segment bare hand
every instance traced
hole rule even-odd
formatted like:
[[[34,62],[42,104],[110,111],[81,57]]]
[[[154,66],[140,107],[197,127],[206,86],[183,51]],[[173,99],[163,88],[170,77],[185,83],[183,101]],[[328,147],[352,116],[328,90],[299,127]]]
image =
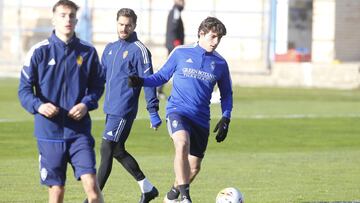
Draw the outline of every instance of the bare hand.
[[[51,103],[45,103],[40,105],[37,111],[42,115],[48,118],[52,118],[53,117],[59,113],[59,108],[54,105]]]
[[[88,111],[88,110],[87,106],[83,103],[80,103],[76,105],[71,108],[68,114],[69,117],[74,119],[75,120],[79,121],[80,120],[85,116]]]

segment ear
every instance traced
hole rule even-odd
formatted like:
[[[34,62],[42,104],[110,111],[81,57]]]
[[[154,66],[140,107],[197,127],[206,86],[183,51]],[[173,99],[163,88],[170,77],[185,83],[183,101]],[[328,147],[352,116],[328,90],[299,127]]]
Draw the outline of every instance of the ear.
[[[199,39],[202,35],[204,38],[205,34],[205,33],[202,29],[199,33]]]

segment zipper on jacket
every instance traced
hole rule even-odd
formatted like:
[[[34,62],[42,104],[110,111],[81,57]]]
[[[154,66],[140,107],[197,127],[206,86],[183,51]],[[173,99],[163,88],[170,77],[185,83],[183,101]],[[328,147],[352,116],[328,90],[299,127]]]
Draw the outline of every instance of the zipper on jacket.
[[[67,99],[67,61],[69,49],[68,45],[66,45],[64,52],[64,85],[63,83],[64,91],[63,101],[64,109],[67,107],[65,106]],[[64,110],[62,117],[63,123],[62,121],[63,127],[62,125],[63,133],[63,138],[65,138],[65,130],[64,128],[66,119],[66,113]]]
[[[115,62],[119,51],[121,50],[122,46],[121,42],[120,45],[118,49],[116,51],[115,55],[113,57],[113,62],[111,68],[111,74],[109,80],[110,81],[107,81],[108,86],[108,90],[106,90],[110,93],[108,94],[107,95],[107,99],[109,102],[110,98],[111,87],[110,83],[111,85],[111,79],[112,79],[115,66]]]

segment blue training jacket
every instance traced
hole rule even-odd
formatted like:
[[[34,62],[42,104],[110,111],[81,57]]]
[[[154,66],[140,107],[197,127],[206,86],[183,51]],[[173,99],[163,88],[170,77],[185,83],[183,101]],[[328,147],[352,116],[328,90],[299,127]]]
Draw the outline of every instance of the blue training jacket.
[[[176,47],[172,52],[164,65],[158,72],[151,76],[144,79],[144,86],[158,86],[164,84],[173,76],[173,87],[166,108],[167,114],[175,112],[179,114],[187,117],[196,123],[206,128],[209,128],[210,114],[210,101],[214,86],[217,82],[220,91],[221,97],[222,116],[226,117],[230,119],[232,108],[232,87],[231,80],[227,63],[217,52],[207,52],[197,44],[192,45],[185,45]]]
[[[138,110],[138,99],[141,91],[141,87],[137,88],[128,87],[128,76],[133,75],[137,75],[141,77],[145,77],[153,74],[153,71],[150,51],[138,40],[136,32],[133,32],[127,40],[120,39],[112,43],[110,43],[106,46],[102,56],[101,62],[106,72],[106,89],[104,107],[104,113],[129,118],[135,118]],[[156,96],[156,88],[148,87],[144,88],[146,101],[147,101],[147,109],[149,113],[157,112],[159,108],[159,101]]]
[[[79,103],[84,103],[87,107],[89,111],[98,108],[98,101],[104,91],[105,75],[99,62],[99,59],[95,48],[87,43],[82,41],[74,35],[67,45],[53,33],[49,38],[33,46],[28,53],[21,73],[18,94],[21,103],[24,108],[35,116],[35,123],[34,134],[38,139],[59,140],[63,140],[83,135],[91,136],[91,120],[88,112],[79,122],[67,116],[70,109],[75,105]],[[49,102],[60,108],[59,114],[50,119],[36,112],[40,105]]]

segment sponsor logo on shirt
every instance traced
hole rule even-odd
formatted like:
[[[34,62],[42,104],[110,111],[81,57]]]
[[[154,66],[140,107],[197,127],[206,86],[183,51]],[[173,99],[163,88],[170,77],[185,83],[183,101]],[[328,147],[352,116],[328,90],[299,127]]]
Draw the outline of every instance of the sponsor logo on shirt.
[[[190,58],[185,61],[188,63],[193,63],[192,59]]]
[[[215,75],[207,72],[195,69],[189,68],[183,68],[182,70],[183,74],[185,77],[189,77],[198,79],[211,82],[215,82],[216,80],[216,79]]]

